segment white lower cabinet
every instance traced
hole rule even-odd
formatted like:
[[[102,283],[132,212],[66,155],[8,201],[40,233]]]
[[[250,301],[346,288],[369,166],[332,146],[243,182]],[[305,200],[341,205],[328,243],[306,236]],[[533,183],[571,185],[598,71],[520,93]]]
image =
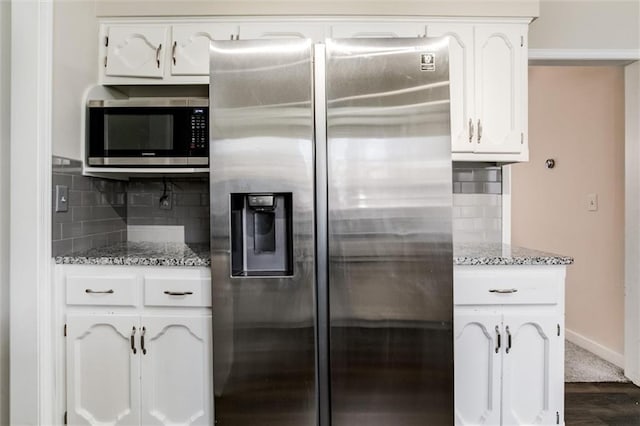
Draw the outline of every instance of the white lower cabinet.
[[[212,398],[211,379],[212,375],[211,316],[187,316],[171,317],[112,315],[67,315],[67,401],[68,423],[75,425],[210,425],[212,421]]]
[[[454,327],[455,425],[550,425],[563,424],[564,394],[564,266],[468,266],[454,269]]]
[[[142,333],[144,333],[145,348],[141,348],[142,371],[141,392],[142,398],[141,425],[213,425],[212,408],[213,391],[212,393],[213,362],[211,347],[211,316],[200,317],[143,317]]]
[[[501,352],[495,350],[497,346],[497,336],[496,327],[500,327],[501,318],[499,314],[490,310],[485,312],[474,310],[465,311],[457,310],[455,314],[454,329],[455,421],[457,425],[477,425],[481,424],[492,425],[500,424],[501,392]]]
[[[132,335],[135,343],[135,332],[139,327],[139,317],[124,315],[69,315],[67,319],[67,401],[68,423],[74,425],[138,425],[140,418],[140,356],[132,350]]]
[[[212,325],[210,292],[210,271],[203,268],[90,266],[65,266],[58,271],[59,289],[66,292],[65,320],[66,380],[66,422],[71,425],[166,425],[203,426],[213,424],[212,353]]]

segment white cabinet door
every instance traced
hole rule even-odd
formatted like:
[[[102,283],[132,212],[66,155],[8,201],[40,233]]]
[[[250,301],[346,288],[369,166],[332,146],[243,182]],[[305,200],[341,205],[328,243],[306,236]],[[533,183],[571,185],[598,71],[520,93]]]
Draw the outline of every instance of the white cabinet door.
[[[311,39],[315,42],[323,42],[325,38],[325,24],[321,23],[282,22],[271,22],[267,23],[251,23],[243,24],[240,28],[239,37],[241,40],[262,39]]]
[[[474,37],[473,26],[469,24],[441,23],[427,24],[427,37],[449,36],[449,42],[451,121],[452,152],[473,152],[476,144],[475,133],[474,90]]]
[[[502,351],[498,347],[498,335],[501,324],[501,315],[490,308],[456,308],[454,318],[454,355],[455,395],[455,425],[496,425],[500,423],[500,396],[501,362]]]
[[[212,425],[213,396],[212,387],[212,339],[211,316],[192,316],[164,317],[143,316],[141,323],[144,336],[144,348],[141,352],[142,364],[142,410],[141,423],[145,425]]]
[[[398,22],[394,23],[384,22],[353,23],[344,23],[332,25],[330,29],[330,36],[333,38],[386,38],[409,37],[423,37],[426,33],[426,24],[418,22]]]
[[[140,421],[140,358],[138,357],[137,336],[139,328],[138,317],[134,316],[104,315],[89,315],[83,316],[69,315],[67,319],[67,336],[66,340],[67,360],[67,399],[68,425],[138,425]]]
[[[178,24],[172,26],[172,36],[173,42],[171,48],[171,75],[209,75],[209,46],[211,41],[216,40],[229,40],[234,36],[238,34],[238,24],[214,23],[210,24],[204,23],[191,23],[187,24]]]
[[[526,102],[521,74],[527,72],[524,44],[525,28],[520,25],[479,24],[475,26],[475,58],[476,68],[475,86],[477,123],[476,121],[477,143],[476,152],[489,153],[520,153],[523,148],[523,118],[521,112]]]
[[[544,312],[536,312],[535,308],[528,312],[516,313],[505,313],[503,319],[506,339],[503,360],[503,405],[502,409],[503,425],[531,425],[535,424],[554,425],[561,416],[563,395],[563,365],[563,337],[558,335],[558,315]]]
[[[108,41],[105,76],[129,77],[162,78],[164,74],[165,53],[167,45],[169,26],[163,25],[135,25],[112,26],[108,28]]]

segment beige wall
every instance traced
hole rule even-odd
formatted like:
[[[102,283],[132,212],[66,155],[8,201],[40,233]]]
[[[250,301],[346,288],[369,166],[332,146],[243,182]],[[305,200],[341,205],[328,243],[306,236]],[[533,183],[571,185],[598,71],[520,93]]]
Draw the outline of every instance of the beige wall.
[[[640,2],[636,0],[541,0],[539,18],[531,24],[529,36],[529,48],[536,49],[640,49]]]
[[[619,354],[623,353],[624,309],[624,69],[620,67],[529,67],[529,122],[530,162],[512,166],[512,240],[513,244],[575,256],[575,264],[568,268],[566,296],[566,327],[594,341]],[[598,194],[599,208],[596,212],[587,211],[587,196],[590,192]],[[545,169],[546,158],[556,159],[555,169]]]
[[[0,424],[5,425],[9,423],[9,290],[9,209],[7,203],[1,203],[0,208]],[[9,160],[10,130],[9,126],[10,120],[10,58],[11,50],[10,37],[11,31],[10,2],[0,1],[0,199],[9,200]]]

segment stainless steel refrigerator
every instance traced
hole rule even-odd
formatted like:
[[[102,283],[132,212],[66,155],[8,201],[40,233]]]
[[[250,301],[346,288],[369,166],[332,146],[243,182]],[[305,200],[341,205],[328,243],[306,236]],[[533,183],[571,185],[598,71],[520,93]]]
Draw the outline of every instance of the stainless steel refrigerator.
[[[442,38],[408,39],[336,39],[317,44],[307,40],[219,41],[211,44],[210,123],[210,178],[215,417],[217,426],[416,426],[453,424],[453,312],[451,219],[452,187],[450,133],[448,41]]]

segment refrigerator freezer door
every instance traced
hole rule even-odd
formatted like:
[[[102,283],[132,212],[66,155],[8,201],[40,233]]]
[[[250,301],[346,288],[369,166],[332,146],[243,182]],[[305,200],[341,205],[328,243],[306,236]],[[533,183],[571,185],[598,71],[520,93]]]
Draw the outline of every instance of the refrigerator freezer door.
[[[333,426],[415,426],[453,424],[453,316],[451,212],[452,194],[449,102],[448,53],[446,39],[346,39],[327,41],[326,90],[327,94],[328,196],[331,404]]]
[[[212,279],[215,417],[218,426],[313,426],[316,421],[314,207],[312,44],[307,40],[280,40],[276,41],[241,41],[213,42],[211,49],[210,125],[211,129],[210,164]],[[280,228],[279,209],[287,205],[290,199],[291,222],[286,231]],[[291,266],[272,268],[272,259],[282,260],[278,250],[290,250]],[[243,235],[259,235],[260,243],[253,237],[252,247],[242,246]],[[252,221],[255,214],[272,217]],[[290,235],[285,245],[278,235]],[[240,242],[232,251],[231,240]],[[250,262],[260,266],[252,269]]]

